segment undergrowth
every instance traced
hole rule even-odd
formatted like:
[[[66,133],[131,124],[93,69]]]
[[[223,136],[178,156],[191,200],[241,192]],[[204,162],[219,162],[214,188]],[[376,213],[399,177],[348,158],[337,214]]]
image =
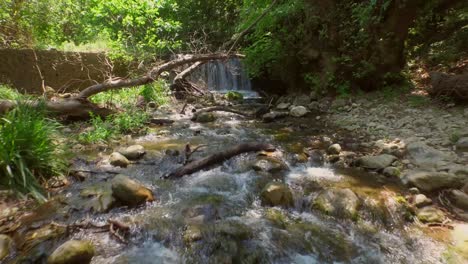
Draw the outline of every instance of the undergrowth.
[[[132,108],[126,111],[109,116],[105,120],[99,116],[93,115],[91,113],[91,118],[90,122],[91,126],[89,130],[82,133],[78,136],[78,140],[83,143],[96,143],[105,142],[111,139],[127,133],[135,133],[144,128],[150,117],[149,114],[141,110]]]
[[[144,85],[139,87],[135,87],[126,89],[122,89],[114,91],[113,90],[106,92],[99,93],[92,97],[91,100],[92,102],[103,105],[114,105],[118,107],[123,107],[127,108],[128,106],[132,107],[136,105],[139,96],[143,96],[147,102],[155,102],[158,106],[163,105],[169,103],[169,87],[168,83],[162,80],[159,80],[152,83]]]
[[[19,100],[24,99],[27,97],[16,90],[6,85],[1,85],[0,83],[0,99],[7,100]]]
[[[56,142],[58,132],[58,124],[46,118],[44,107],[37,108],[18,102],[17,107],[0,119],[0,185],[12,190],[21,196],[30,195],[40,201],[44,201],[45,197],[41,184],[47,180],[54,176],[60,175],[66,170],[66,162],[63,154],[63,150]]]

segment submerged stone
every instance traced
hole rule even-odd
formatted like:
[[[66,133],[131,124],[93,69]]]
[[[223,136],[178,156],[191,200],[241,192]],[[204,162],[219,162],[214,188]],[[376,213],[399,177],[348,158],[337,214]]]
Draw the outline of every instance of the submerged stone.
[[[90,263],[95,253],[94,245],[87,241],[71,240],[66,242],[60,246],[52,253],[48,259],[47,264],[85,264]]]
[[[308,113],[308,109],[306,107],[302,106],[293,106],[290,111],[290,115],[294,117],[300,117],[304,116]]]
[[[112,192],[114,197],[120,202],[125,205],[134,206],[139,205],[148,201],[154,201],[154,197],[152,192],[146,187],[140,183],[137,182],[124,175],[121,174],[114,177],[112,181]]]
[[[291,191],[287,185],[279,182],[270,182],[265,186],[261,192],[261,200],[263,205],[274,206],[293,206],[294,202],[293,197]]]

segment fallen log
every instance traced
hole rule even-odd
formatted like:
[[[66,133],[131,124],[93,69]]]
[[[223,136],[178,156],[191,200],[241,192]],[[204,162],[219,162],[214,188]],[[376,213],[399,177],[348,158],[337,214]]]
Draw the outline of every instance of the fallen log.
[[[220,111],[221,112],[227,112],[232,113],[243,116],[248,117],[250,117],[250,114],[239,111],[228,107],[222,106],[213,106],[215,107],[210,107],[201,109],[194,113],[194,114],[191,120],[196,120],[198,115],[202,114],[203,113]]]
[[[243,143],[218,153],[209,156],[202,159],[191,162],[177,169],[171,173],[163,177],[166,178],[180,178],[186,175],[191,174],[208,167],[222,162],[240,154],[249,152],[260,151],[274,151],[275,149],[274,145],[263,143]]]

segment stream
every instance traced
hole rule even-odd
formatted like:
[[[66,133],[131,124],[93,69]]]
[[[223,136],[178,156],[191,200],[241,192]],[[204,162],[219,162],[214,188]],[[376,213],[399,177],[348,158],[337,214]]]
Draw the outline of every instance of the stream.
[[[401,192],[401,185],[377,181],[375,175],[353,168],[336,168],[314,156],[298,159],[307,148],[311,137],[321,137],[325,127],[312,116],[267,124],[242,118],[233,114],[219,114],[216,122],[201,124],[190,121],[188,116],[180,115],[169,109],[159,112],[160,116],[176,120],[173,125],[151,129],[149,134],[129,141],[145,147],[147,154],[142,160],[124,169],[113,167],[106,162],[105,153],[94,151],[85,153],[75,160],[74,167],[84,170],[103,171],[113,171],[124,174],[148,186],[154,193],[157,201],[136,208],[118,207],[102,213],[90,213],[89,206],[96,202],[82,195],[83,191],[102,187],[115,175],[110,173],[97,173],[82,182],[75,182],[21,223],[23,229],[40,228],[50,223],[70,224],[85,218],[97,225],[105,223],[108,218],[118,219],[132,227],[126,243],[121,243],[107,232],[95,232],[85,228],[55,236],[49,234],[57,231],[52,224],[42,240],[33,243],[23,252],[18,252],[19,263],[38,263],[56,246],[70,238],[90,240],[95,245],[97,253],[91,262],[96,264],[113,263],[409,263],[442,263],[442,257],[448,246],[444,239],[446,231],[432,232],[404,220],[398,210],[397,193]],[[177,152],[182,152],[187,142],[193,146],[204,144],[208,146],[195,154],[194,160],[242,142],[268,142],[278,148],[277,153],[290,169],[267,173],[253,170],[252,165],[257,159],[257,153],[243,154],[226,161],[221,165],[174,180],[160,179],[163,175],[181,166],[182,158]],[[355,192],[362,203],[358,218],[351,219],[329,216],[310,207],[312,202],[320,191],[331,188],[348,188]],[[264,206],[259,197],[262,188],[269,181],[283,181],[291,188],[295,205],[288,208]],[[36,234],[34,240],[42,237]]]

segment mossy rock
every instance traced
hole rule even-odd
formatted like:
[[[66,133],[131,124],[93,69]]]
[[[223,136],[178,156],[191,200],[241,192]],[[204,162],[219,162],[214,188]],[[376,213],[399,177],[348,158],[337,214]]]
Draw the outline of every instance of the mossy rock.
[[[444,212],[437,208],[433,207],[425,207],[417,211],[417,217],[421,222],[426,223],[442,223],[446,218]]]
[[[52,253],[48,259],[47,264],[85,264],[90,263],[93,256],[94,256],[95,252],[94,246],[88,241],[71,240],[66,242],[60,246]]]
[[[277,206],[292,207],[294,204],[293,196],[289,186],[283,183],[277,182],[270,182],[265,186],[261,192],[261,200],[263,205],[272,206]]]
[[[214,122],[216,120],[216,116],[212,113],[208,112],[203,112],[199,114],[196,114],[195,121],[196,122],[201,123],[205,123]]]
[[[244,97],[243,94],[242,94],[238,92],[233,91],[229,91],[229,92],[225,94],[225,98],[229,101],[243,101]]]
[[[328,190],[321,191],[312,204],[312,208],[320,211],[326,214],[338,217],[346,218],[350,218],[357,221],[358,215],[358,208],[360,204],[359,199],[355,193],[349,189],[328,189]]]

